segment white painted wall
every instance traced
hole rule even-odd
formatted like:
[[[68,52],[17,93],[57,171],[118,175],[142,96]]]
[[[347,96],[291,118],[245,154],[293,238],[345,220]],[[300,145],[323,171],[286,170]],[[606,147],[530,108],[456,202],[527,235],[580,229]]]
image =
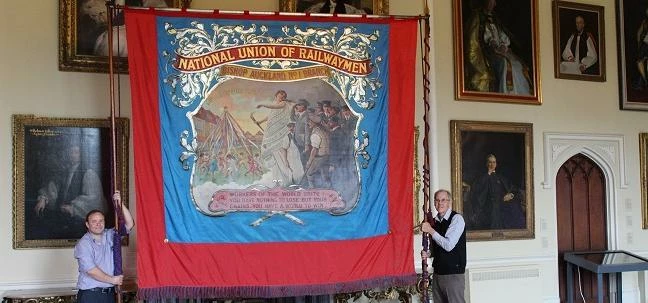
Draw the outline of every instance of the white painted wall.
[[[452,0],[429,0],[432,9],[433,47],[431,51],[433,117],[432,144],[435,152],[432,170],[433,187],[451,188],[449,132],[449,121],[453,119],[522,122],[531,122],[534,126],[534,174],[536,238],[531,240],[468,243],[469,268],[480,273],[492,268],[502,271],[515,271],[521,267],[539,270],[538,278],[534,280],[539,290],[532,301],[557,302],[555,198],[553,188],[544,188],[541,183],[556,176],[544,176],[543,137],[544,132],[593,134],[614,134],[624,137],[624,164],[628,187],[618,189],[615,202],[617,229],[616,238],[617,248],[636,252],[648,257],[648,230],[641,229],[638,139],[638,132],[648,132],[648,112],[619,111],[618,107],[617,60],[614,0],[591,0],[582,2],[604,6],[607,65],[607,82],[601,83],[553,79],[553,68],[551,0],[539,0],[539,26],[540,66],[544,105],[532,106],[460,101],[454,101],[454,76],[452,42]],[[109,116],[107,76],[102,74],[58,72],[58,0],[44,1],[0,1],[4,7],[0,12],[0,97],[0,124],[3,130],[0,135],[0,171],[4,172],[0,177],[0,262],[0,293],[10,289],[72,286],[76,279],[76,266],[71,249],[12,250],[12,143],[11,114],[32,114],[51,117],[103,118]],[[194,7],[233,10],[273,11],[278,9],[278,1],[230,0],[194,0]],[[422,12],[422,0],[401,0],[390,3],[390,14],[418,15]],[[639,302],[637,275],[625,275],[625,302]],[[136,235],[125,253],[126,275],[135,276]],[[122,75],[122,116],[130,116],[129,88],[127,77]],[[512,298],[526,295],[525,289],[510,289],[506,278],[488,282],[510,293]],[[416,267],[421,268],[418,254],[420,239],[417,235],[415,242]],[[472,292],[470,298],[488,297]],[[134,201],[135,188],[131,193],[130,200]],[[422,120],[420,112],[416,118]]]
[[[551,0],[539,0],[539,41],[540,67],[543,101],[542,106],[530,106],[462,101],[454,101],[454,77],[452,41],[452,1],[446,0],[438,1],[433,2],[434,44],[434,69],[436,76],[434,95],[436,99],[438,120],[436,124],[438,167],[434,172],[438,174],[439,187],[451,188],[449,121],[455,119],[472,120],[524,122],[534,123],[534,182],[536,238],[532,240],[486,242],[472,242],[468,244],[469,266],[484,266],[501,261],[502,266],[517,262],[536,264],[541,270],[543,300],[550,302],[558,300],[556,222],[554,188],[546,189],[541,185],[544,179],[554,180],[555,176],[544,176],[543,133],[550,132],[597,134],[619,134],[625,138],[625,172],[628,182],[628,188],[618,188],[616,209],[617,235],[618,248],[648,254],[648,231],[641,229],[640,179],[639,172],[638,133],[648,131],[647,112],[620,111],[618,106],[617,57],[614,0],[583,1],[579,2],[604,6],[607,67],[607,82],[600,83],[557,79],[553,77],[553,48]],[[624,283],[625,288],[637,290],[637,279],[625,278]],[[639,298],[626,297],[625,303]],[[625,223],[629,217],[633,225]]]

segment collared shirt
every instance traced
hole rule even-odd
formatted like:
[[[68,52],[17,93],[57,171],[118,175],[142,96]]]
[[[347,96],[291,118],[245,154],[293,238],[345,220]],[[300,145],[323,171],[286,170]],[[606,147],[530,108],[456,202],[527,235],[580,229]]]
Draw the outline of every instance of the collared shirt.
[[[97,287],[105,288],[114,286],[114,285],[96,280],[89,275],[88,271],[96,267],[109,275],[113,275],[114,269],[113,251],[112,250],[115,230],[111,228],[105,230],[100,241],[95,240],[90,232],[87,232],[77,243],[74,250],[74,257],[77,259],[79,267],[79,275],[77,285],[77,289],[89,289]]]
[[[465,228],[465,223],[464,219],[461,215],[457,213],[453,218],[445,234],[445,237],[436,232],[432,236],[433,240],[441,247],[445,250],[449,252],[455,247],[461,236]],[[442,218],[435,217],[435,221],[440,222],[443,220],[448,220],[453,210],[449,207]]]

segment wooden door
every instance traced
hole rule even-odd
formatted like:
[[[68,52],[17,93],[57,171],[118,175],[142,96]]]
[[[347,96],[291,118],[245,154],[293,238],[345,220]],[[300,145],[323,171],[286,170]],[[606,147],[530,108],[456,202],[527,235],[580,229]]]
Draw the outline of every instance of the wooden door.
[[[607,250],[607,237],[605,177],[601,169],[592,160],[581,154],[577,154],[565,162],[559,169],[556,179],[557,223],[558,245],[558,263],[560,290],[560,302],[566,302],[566,280],[565,263],[563,259],[563,252],[602,250]],[[587,302],[596,302],[597,294],[596,274],[580,269],[580,284],[578,272],[574,273],[574,302],[582,302],[579,283],[582,287],[582,294]],[[604,290],[605,302],[609,302],[608,295],[608,281],[607,276],[604,281]]]

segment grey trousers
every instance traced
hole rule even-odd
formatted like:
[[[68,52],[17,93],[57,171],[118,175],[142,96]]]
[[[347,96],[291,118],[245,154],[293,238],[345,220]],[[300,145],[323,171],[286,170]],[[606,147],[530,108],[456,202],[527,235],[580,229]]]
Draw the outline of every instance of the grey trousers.
[[[434,303],[465,303],[464,295],[465,283],[465,274],[459,274],[443,275],[433,274],[432,281],[432,295]]]

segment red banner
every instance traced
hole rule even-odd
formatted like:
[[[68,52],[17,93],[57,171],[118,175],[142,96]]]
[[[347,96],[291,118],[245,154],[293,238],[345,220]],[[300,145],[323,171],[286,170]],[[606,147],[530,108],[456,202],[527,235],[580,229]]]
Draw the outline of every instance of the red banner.
[[[413,284],[415,280],[413,253],[413,206],[414,90],[417,20],[367,19],[349,24],[349,18],[314,18],[283,16],[250,16],[126,9],[126,18],[134,132],[135,178],[137,197],[137,258],[138,294],[141,299],[187,298],[278,297],[349,292],[371,288]],[[322,81],[324,87],[335,87],[341,105],[345,105],[359,117],[352,136],[352,179],[359,191],[350,193],[333,178],[327,186],[311,182],[307,164],[293,185],[270,188],[266,186],[247,187],[231,185],[272,173],[255,156],[254,149],[262,139],[244,127],[262,127],[261,122],[252,117],[254,124],[237,125],[235,102],[225,108],[222,116],[208,110],[209,96],[233,79],[251,84],[226,92],[232,95],[255,91],[250,100],[266,96],[262,84],[253,74],[303,75],[305,70],[318,71],[307,81]],[[228,121],[235,137],[226,140],[228,147],[243,139],[252,142],[221,158],[217,151],[227,147],[214,143],[216,150],[201,149],[210,140],[207,125],[224,126]],[[316,37],[318,41],[342,43],[342,35],[353,34],[352,50],[287,40],[283,30],[305,35],[312,26],[326,29],[331,36]],[[233,170],[229,164],[247,168],[252,177]],[[282,82],[292,94],[307,93]],[[213,186],[203,198],[198,188]],[[209,170],[210,152],[216,164]],[[342,169],[329,159],[329,168]],[[245,45],[228,45],[233,41],[244,41]],[[281,80],[302,81],[305,76]],[[321,126],[311,124],[311,131]]]

